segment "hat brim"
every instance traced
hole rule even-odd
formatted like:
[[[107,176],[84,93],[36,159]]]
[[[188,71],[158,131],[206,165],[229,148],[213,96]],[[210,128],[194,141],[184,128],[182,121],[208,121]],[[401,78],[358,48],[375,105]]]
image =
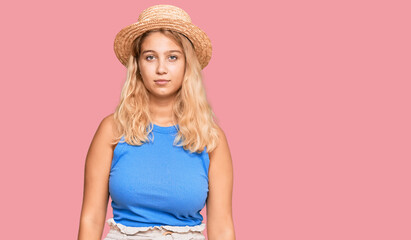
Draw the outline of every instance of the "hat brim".
[[[209,37],[197,26],[189,22],[178,20],[178,19],[170,21],[169,19],[157,19],[154,21],[145,21],[132,24],[120,30],[116,36],[114,42],[114,50],[117,57],[122,64],[127,67],[129,57],[131,53],[131,46],[133,41],[139,36],[145,32],[153,29],[164,28],[176,31],[186,36],[193,43],[196,54],[202,68],[203,69],[207,66],[211,58],[212,52],[212,46]]]

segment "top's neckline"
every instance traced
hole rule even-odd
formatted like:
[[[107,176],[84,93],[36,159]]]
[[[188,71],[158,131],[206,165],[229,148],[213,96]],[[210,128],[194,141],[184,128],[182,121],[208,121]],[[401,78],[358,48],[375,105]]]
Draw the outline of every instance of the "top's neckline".
[[[178,131],[178,124],[171,126],[160,126],[156,124],[153,123],[153,131],[163,133],[177,133]]]

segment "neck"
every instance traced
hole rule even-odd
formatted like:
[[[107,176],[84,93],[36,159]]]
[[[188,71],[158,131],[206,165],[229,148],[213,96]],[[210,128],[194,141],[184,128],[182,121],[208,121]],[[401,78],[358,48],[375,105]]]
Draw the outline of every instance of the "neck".
[[[150,102],[149,106],[152,122],[158,125],[165,126],[167,126],[176,124],[176,123],[172,121],[174,120],[173,115],[174,115],[173,111],[174,97],[173,99],[169,98],[166,99],[150,98]]]

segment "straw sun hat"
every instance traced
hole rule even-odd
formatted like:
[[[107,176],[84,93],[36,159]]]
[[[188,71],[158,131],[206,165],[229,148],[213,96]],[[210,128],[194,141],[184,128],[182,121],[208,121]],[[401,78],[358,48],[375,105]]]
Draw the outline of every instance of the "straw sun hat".
[[[182,34],[188,38],[192,43],[197,56],[203,70],[206,67],[211,58],[212,52],[212,47],[211,42],[205,32],[191,22],[190,16],[183,9],[170,5],[154,5],[144,10],[139,16],[138,21],[120,30],[116,36],[114,42],[114,50],[117,57],[122,64],[127,67],[129,57],[131,53],[132,44],[135,39],[146,31],[161,28],[173,30]]]

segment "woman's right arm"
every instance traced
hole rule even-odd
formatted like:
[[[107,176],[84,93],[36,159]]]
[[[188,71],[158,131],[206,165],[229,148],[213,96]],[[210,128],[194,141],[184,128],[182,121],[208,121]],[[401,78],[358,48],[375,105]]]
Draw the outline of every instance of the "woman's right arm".
[[[102,120],[93,138],[88,151],[85,164],[83,198],[78,236],[78,240],[101,240],[104,227],[109,197],[109,191],[108,184],[109,176],[113,154],[114,146],[110,143],[113,138],[113,113]]]

